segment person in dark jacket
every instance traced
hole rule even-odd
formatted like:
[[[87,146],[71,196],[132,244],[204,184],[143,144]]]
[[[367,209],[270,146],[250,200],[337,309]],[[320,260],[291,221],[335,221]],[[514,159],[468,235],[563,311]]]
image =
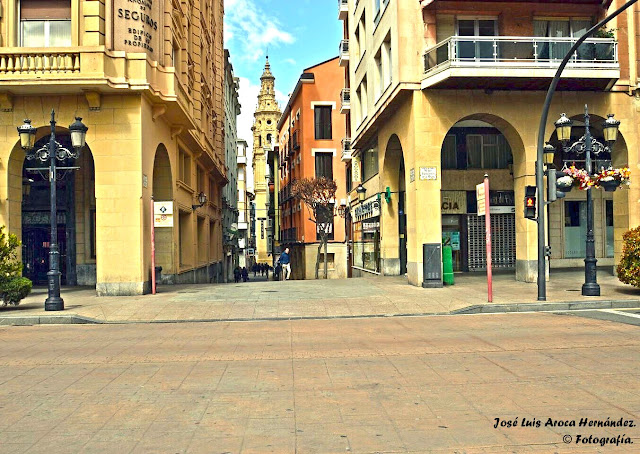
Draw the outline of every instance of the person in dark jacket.
[[[234,276],[234,281],[235,283],[239,283],[241,276],[241,272],[239,267],[236,267],[233,272]]]
[[[279,259],[279,263],[281,264],[285,280],[289,280],[291,272],[290,261],[290,249],[287,247],[281,254]]]
[[[241,274],[242,276],[243,282],[247,282],[249,278],[248,275],[248,271],[245,266],[244,268],[243,266]]]

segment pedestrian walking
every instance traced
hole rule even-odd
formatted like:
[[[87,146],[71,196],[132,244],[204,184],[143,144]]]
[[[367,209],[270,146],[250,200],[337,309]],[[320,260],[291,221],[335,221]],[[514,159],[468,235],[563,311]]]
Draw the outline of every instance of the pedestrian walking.
[[[265,272],[267,280],[269,279],[269,272],[270,266],[269,264],[265,264]]]
[[[253,270],[254,277],[256,277],[256,274],[258,269],[258,265],[256,264],[255,263],[252,267],[252,272]]]
[[[261,276],[264,276],[264,270],[265,272],[264,268],[265,264],[263,263],[261,263],[260,266],[260,270]]]
[[[234,273],[234,281],[235,283],[239,283],[241,276],[241,271],[239,267],[236,267],[234,270],[233,275]]]
[[[290,259],[290,254],[289,256],[290,249],[287,247],[280,256],[279,261],[279,262],[282,266],[283,273],[284,277],[284,280],[289,280],[291,272]]]
[[[241,274],[242,276],[243,282],[247,282],[249,278],[248,275],[248,269],[247,271],[246,267],[243,267]]]
[[[276,264],[274,270],[274,280],[280,280],[280,274],[282,270],[282,268],[279,262],[279,258],[276,262]]]

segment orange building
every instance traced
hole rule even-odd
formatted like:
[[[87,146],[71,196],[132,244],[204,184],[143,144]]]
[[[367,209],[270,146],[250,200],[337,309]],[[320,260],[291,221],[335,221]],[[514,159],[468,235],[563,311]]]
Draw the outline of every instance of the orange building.
[[[304,70],[288,102],[278,123],[279,174],[280,182],[279,202],[281,250],[290,246],[292,257],[292,279],[314,279],[319,236],[309,212],[302,202],[292,197],[291,186],[296,179],[325,176],[337,182],[336,206],[334,212],[338,212],[338,207],[348,205],[345,167],[342,161],[342,141],[345,137],[345,123],[340,111],[340,93],[344,83],[344,72],[337,57]],[[344,220],[336,214],[329,228],[330,232],[327,256],[329,265],[329,278],[347,278],[347,249]],[[325,260],[321,254],[321,264]]]

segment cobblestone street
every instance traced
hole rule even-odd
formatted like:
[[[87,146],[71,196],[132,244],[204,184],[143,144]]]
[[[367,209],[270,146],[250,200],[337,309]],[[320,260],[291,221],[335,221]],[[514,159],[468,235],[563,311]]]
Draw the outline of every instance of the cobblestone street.
[[[518,452],[639,452],[640,432],[637,427],[544,427],[547,419],[578,422],[582,418],[640,421],[639,371],[640,335],[636,326],[547,313],[278,321],[159,324],[0,326],[0,453],[186,453],[231,453]],[[634,443],[615,447],[574,443],[578,436],[630,437]],[[496,418],[508,420],[542,420],[542,427],[494,427]]]

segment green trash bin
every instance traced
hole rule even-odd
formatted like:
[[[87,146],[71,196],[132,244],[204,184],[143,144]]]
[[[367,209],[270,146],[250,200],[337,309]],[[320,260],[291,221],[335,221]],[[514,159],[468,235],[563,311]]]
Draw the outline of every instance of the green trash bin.
[[[450,285],[454,285],[453,261],[452,256],[452,246],[443,246],[442,250],[443,264],[443,280],[444,284]]]

